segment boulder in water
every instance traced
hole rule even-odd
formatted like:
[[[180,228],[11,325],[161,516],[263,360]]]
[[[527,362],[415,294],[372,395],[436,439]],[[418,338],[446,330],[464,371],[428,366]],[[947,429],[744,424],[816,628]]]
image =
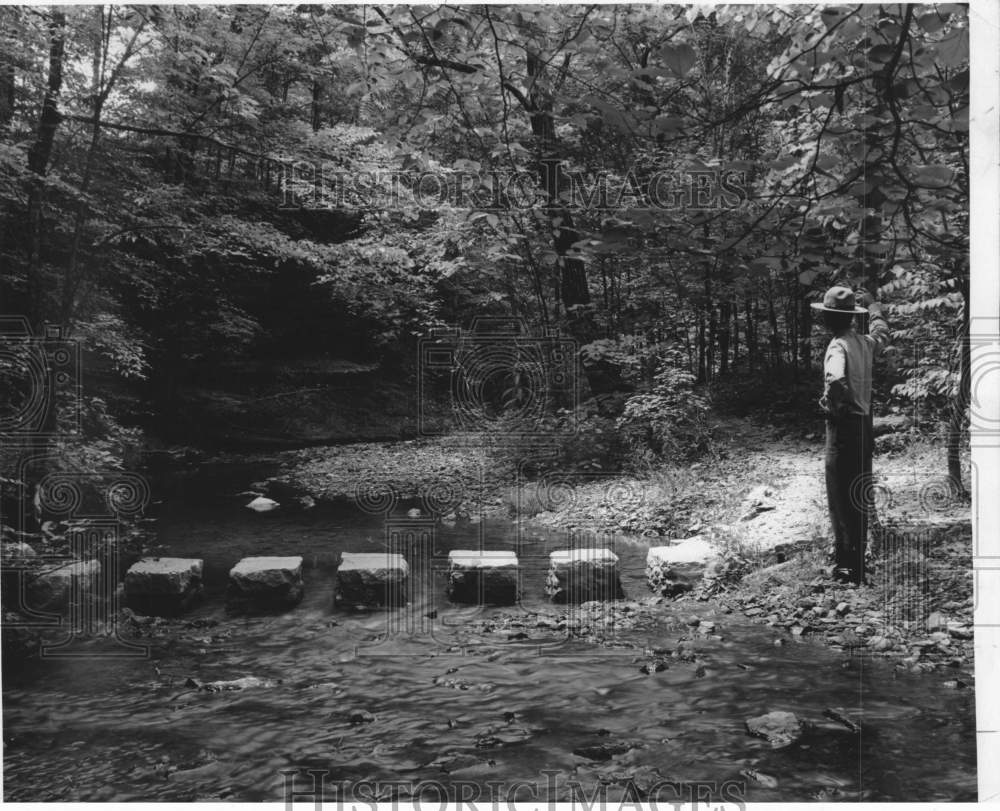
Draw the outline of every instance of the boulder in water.
[[[64,611],[72,605],[82,606],[85,602],[95,599],[102,591],[101,587],[102,569],[101,564],[95,560],[82,561],[68,560],[45,566],[37,575],[29,580],[26,590],[27,603],[30,608],[42,611]]]
[[[230,570],[227,600],[232,608],[286,608],[296,605],[303,597],[302,556],[272,557],[246,557]]]
[[[360,553],[344,552],[336,573],[334,597],[335,604],[340,606],[371,607],[386,605],[398,606],[405,605],[409,567],[403,556],[395,553]]]
[[[199,559],[164,557],[142,558],[127,571],[125,578],[125,598],[129,607],[145,615],[160,616],[170,616],[186,609],[201,595],[203,572],[203,561]]]
[[[508,551],[452,550],[449,554],[448,596],[451,601],[458,603],[512,605],[518,601],[519,565],[516,554]]]
[[[35,558],[37,554],[35,550],[28,544],[22,541],[13,541],[9,542],[4,542],[0,548],[0,559],[4,565],[16,566],[31,558]]]
[[[278,509],[281,504],[271,499],[263,496],[259,496],[244,506],[258,513],[268,513]]]
[[[555,603],[581,603],[591,601],[610,601],[624,598],[618,571],[618,556],[607,548],[557,550],[550,554],[550,564],[545,587],[546,593]]]

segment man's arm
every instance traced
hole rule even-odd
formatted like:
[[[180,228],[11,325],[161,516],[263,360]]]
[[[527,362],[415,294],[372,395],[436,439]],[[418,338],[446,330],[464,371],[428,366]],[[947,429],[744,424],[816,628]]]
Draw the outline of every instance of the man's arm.
[[[868,335],[873,341],[876,354],[889,345],[891,338],[889,327],[883,313],[881,305],[875,301],[872,295],[867,291],[862,291],[858,293],[860,305],[867,308],[869,312],[869,326]]]

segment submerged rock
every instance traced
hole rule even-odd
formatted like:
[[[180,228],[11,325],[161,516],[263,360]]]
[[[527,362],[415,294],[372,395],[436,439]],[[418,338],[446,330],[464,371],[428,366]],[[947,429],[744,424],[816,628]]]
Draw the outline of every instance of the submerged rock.
[[[589,745],[585,745],[574,748],[573,753],[575,755],[596,761],[606,761],[611,760],[614,756],[628,752],[632,749],[637,748],[637,744],[630,742],[603,742]]]
[[[282,680],[272,680],[252,676],[248,676],[235,679],[201,682],[193,678],[188,678],[184,686],[206,692],[217,692],[238,691],[252,688],[271,687],[280,684]]]
[[[778,785],[778,780],[774,777],[752,768],[740,770],[739,774],[751,781],[759,784],[767,788],[776,788]]]
[[[773,748],[780,748],[790,745],[799,739],[804,731],[804,723],[791,712],[783,711],[773,711],[760,716],[745,720],[746,729],[749,735],[761,738],[769,742]]]

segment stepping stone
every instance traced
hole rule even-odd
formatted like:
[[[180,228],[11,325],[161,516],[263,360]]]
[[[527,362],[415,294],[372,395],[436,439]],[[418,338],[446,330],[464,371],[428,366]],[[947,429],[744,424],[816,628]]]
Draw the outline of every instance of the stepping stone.
[[[358,553],[344,552],[335,577],[334,603],[339,606],[372,607],[385,605],[398,607],[406,604],[409,567],[403,555],[395,553]]]
[[[620,582],[618,570],[618,556],[608,549],[602,548],[559,550],[550,553],[550,565],[546,582],[546,593],[554,603],[575,603],[623,599],[624,595]]]
[[[302,574],[302,556],[264,557],[246,557],[230,570],[227,600],[231,608],[288,608],[300,602],[304,593]]]
[[[129,607],[147,616],[171,616],[187,610],[202,594],[203,563],[201,559],[158,557],[141,559],[128,570],[125,577],[125,600]]]
[[[67,560],[47,565],[34,577],[29,580],[26,590],[26,599],[29,607],[36,610],[62,612],[74,605],[81,607],[87,602],[96,599],[102,592],[101,586],[102,568],[98,560],[81,561]]]
[[[454,550],[449,553],[449,568],[447,593],[450,600],[457,603],[508,605],[516,604],[518,598],[519,564],[515,553],[506,551]]]
[[[700,536],[696,536],[673,545],[650,547],[647,553],[646,566],[646,575],[649,588],[655,593],[667,596],[674,596],[692,589],[702,580],[708,561],[718,555],[710,542]]]

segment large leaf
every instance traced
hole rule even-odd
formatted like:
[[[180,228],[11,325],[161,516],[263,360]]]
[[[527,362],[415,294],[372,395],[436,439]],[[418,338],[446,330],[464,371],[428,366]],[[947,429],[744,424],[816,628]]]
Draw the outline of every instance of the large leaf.
[[[658,53],[659,57],[676,76],[683,78],[695,66],[697,59],[697,54],[691,46],[685,43],[684,44],[663,46]]]

